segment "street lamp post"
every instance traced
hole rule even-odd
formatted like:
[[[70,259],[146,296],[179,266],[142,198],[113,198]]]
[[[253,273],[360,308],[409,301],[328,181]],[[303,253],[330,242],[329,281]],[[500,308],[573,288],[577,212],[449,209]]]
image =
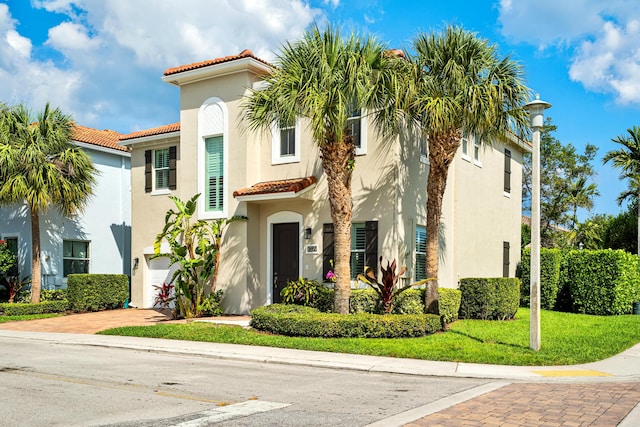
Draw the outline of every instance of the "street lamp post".
[[[530,279],[530,348],[536,351],[540,350],[540,249],[541,245],[540,238],[540,129],[543,125],[544,111],[552,105],[540,100],[537,94],[536,99],[523,106],[529,112],[531,127],[533,131],[532,140],[532,184],[531,207],[531,256]]]

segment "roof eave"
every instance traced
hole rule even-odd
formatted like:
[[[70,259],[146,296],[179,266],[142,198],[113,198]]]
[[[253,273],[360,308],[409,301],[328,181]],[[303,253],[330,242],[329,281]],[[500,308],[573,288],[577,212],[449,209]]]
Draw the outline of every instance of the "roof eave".
[[[125,146],[131,146],[148,142],[153,142],[164,139],[168,139],[176,137],[180,138],[180,131],[172,131],[174,132],[161,133],[159,134],[121,140],[119,142],[120,145]]]
[[[270,66],[252,57],[248,57],[217,64],[208,65],[203,67],[164,76],[162,78],[163,82],[179,86],[215,77],[246,71],[250,71],[256,74],[267,74],[272,72],[273,68]]]

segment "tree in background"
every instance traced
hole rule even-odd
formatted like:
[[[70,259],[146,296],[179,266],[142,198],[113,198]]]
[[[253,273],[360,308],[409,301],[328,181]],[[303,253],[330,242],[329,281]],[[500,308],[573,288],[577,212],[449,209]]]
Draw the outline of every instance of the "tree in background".
[[[640,197],[640,127],[634,126],[631,128],[627,129],[627,135],[620,135],[611,140],[621,146],[618,150],[613,150],[606,153],[602,160],[604,164],[611,162],[613,166],[621,170],[621,179],[628,180],[628,189],[622,193],[618,201],[620,203],[626,199],[633,196],[634,191],[636,200]],[[636,236],[637,246],[637,252],[640,256],[640,232]],[[637,214],[639,224],[640,226],[640,204],[636,204],[638,209]]]
[[[25,106],[0,107],[0,205],[13,206],[25,203],[30,212],[32,268],[31,302],[40,302],[41,270],[40,216],[51,208],[59,210],[65,217],[69,217],[85,207],[93,191],[97,171],[88,155],[81,149],[71,143],[74,125],[72,117],[63,113],[59,108],[52,109],[47,102],[43,111],[34,116]]]
[[[561,247],[572,244],[570,236],[566,234],[578,228],[577,214],[578,208],[591,209],[593,205],[593,199],[599,194],[595,183],[591,182],[595,174],[592,163],[597,153],[598,147],[586,143],[584,153],[580,154],[572,144],[563,144],[552,135],[557,128],[553,123],[551,118],[547,118],[541,132],[541,172],[540,176],[541,190],[541,242],[544,247]],[[523,210],[530,210],[531,202],[531,155],[525,153],[523,173]],[[576,245],[580,242],[573,241]]]
[[[399,117],[394,97],[399,76],[396,69],[401,63],[394,52],[389,52],[384,45],[369,37],[363,37],[353,34],[344,38],[338,29],[330,26],[322,31],[315,25],[297,41],[285,44],[277,55],[273,72],[264,78],[266,84],[262,89],[253,90],[243,107],[245,120],[251,130],[261,130],[271,132],[272,128],[285,124],[294,124],[298,118],[308,119],[314,142],[319,146],[323,171],[327,178],[329,207],[334,227],[334,267],[335,281],[334,308],[337,313],[349,314],[352,201],[351,180],[355,162],[355,145],[348,120],[355,113],[369,112],[378,130],[385,137],[396,135],[398,127],[397,122]]]
[[[410,60],[414,65],[406,94],[408,102],[407,109],[410,117],[425,133],[428,138],[429,173],[427,186],[426,261],[426,275],[430,278],[437,278],[439,265],[439,239],[443,200],[449,167],[461,143],[463,136],[474,135],[484,143],[490,143],[496,138],[505,138],[510,131],[521,136],[528,128],[528,117],[522,106],[530,99],[530,91],[525,85],[521,66],[509,57],[499,58],[497,46],[458,26],[449,26],[439,32],[418,35],[412,44],[417,55]],[[428,312],[438,312],[438,280],[428,282],[425,294],[425,304]]]

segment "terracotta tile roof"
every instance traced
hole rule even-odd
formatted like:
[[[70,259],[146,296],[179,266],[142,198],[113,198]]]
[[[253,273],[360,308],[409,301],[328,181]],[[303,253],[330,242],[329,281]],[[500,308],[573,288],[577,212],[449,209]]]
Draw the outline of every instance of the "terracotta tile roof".
[[[180,122],[170,124],[149,129],[145,130],[138,131],[121,136],[120,139],[122,141],[136,138],[152,136],[168,133],[180,131]]]
[[[183,72],[197,69],[209,66],[223,63],[245,58],[252,58],[265,64],[269,66],[273,66],[273,65],[255,56],[251,50],[245,49],[237,55],[232,55],[194,63],[182,65],[175,67],[169,68],[164,71],[164,75],[167,76]]]
[[[282,180],[269,181],[258,183],[250,187],[234,191],[233,195],[234,197],[265,194],[273,194],[291,192],[297,193],[317,182],[317,178],[313,175],[308,177]]]
[[[84,126],[76,125],[74,129],[73,138],[74,141],[95,145],[126,152],[130,150],[126,147],[122,146],[118,144],[121,134],[115,131],[109,130],[98,130],[90,128]]]

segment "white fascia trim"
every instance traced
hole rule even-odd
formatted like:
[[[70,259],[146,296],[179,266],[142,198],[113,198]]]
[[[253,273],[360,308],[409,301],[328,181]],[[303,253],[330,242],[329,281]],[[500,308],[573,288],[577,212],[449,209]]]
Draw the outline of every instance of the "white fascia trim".
[[[173,131],[175,132],[164,133],[156,135],[149,136],[129,139],[129,140],[120,141],[120,145],[126,146],[130,146],[147,142],[155,142],[163,139],[167,139],[180,136],[180,131]]]
[[[523,139],[518,137],[514,134],[510,132],[507,132],[506,136],[506,140],[516,146],[521,148],[525,151],[531,153],[533,149],[531,145],[527,144]]]
[[[252,71],[256,73],[271,73],[273,68],[253,58],[244,58],[218,64],[214,64],[191,70],[173,74],[162,77],[163,82],[178,86],[220,76],[246,71]]]
[[[73,144],[81,148],[112,154],[130,158],[132,153],[110,148],[82,142],[77,141],[73,141]]]
[[[298,198],[315,188],[316,184],[315,183],[296,193],[292,191],[288,192],[278,193],[261,194],[241,196],[237,196],[236,199],[241,202],[262,201],[285,199]]]

